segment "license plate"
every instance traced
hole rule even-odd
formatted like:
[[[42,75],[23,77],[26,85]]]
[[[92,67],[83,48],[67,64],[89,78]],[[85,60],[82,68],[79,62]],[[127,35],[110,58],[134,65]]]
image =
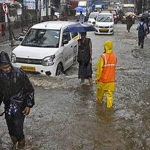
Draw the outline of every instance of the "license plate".
[[[108,29],[106,28],[101,28],[100,31],[108,31]]]
[[[29,71],[34,72],[35,71],[35,67],[25,66],[21,66],[21,68],[25,71]]]

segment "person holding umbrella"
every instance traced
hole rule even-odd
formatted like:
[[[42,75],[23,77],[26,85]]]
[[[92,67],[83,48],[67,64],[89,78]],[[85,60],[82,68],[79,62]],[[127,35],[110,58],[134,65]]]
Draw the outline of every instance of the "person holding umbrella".
[[[84,12],[86,12],[86,9],[82,7],[76,7],[75,9],[77,14],[79,11],[80,13],[77,18],[77,21],[79,21],[79,23],[83,24],[85,19],[85,17],[83,13]]]
[[[78,55],[77,60],[79,64],[78,77],[80,80],[81,78],[81,83],[84,83],[85,78],[86,79],[90,80],[89,81],[90,86],[92,86],[92,44],[91,39],[86,37],[86,32],[81,32],[80,35],[81,35],[81,39],[78,40],[78,47],[79,45],[78,51]]]
[[[82,13],[82,11],[80,11],[79,20],[80,23],[83,24],[85,19],[85,17]]]
[[[78,53],[77,60],[79,64],[78,77],[80,80],[81,78],[81,83],[84,83],[84,80],[87,79],[89,80],[89,83],[91,87],[93,83],[92,82],[92,44],[91,39],[86,37],[86,33],[89,32],[96,31],[95,27],[93,25],[89,25],[77,23],[76,24],[68,26],[65,30],[65,32],[79,32],[81,36],[81,39],[78,40]]]

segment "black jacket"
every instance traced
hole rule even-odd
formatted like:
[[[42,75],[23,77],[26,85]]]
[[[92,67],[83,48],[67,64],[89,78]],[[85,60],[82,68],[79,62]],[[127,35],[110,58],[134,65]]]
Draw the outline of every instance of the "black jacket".
[[[0,65],[3,63],[7,63],[11,65],[11,71],[8,73],[7,74],[0,70],[0,106],[2,102],[5,104],[5,108],[9,107],[10,103],[15,103],[19,109],[23,110],[26,106],[33,107],[34,103],[34,91],[33,87],[26,74],[22,69],[18,68],[12,66],[7,53],[3,52],[1,52],[0,55]]]

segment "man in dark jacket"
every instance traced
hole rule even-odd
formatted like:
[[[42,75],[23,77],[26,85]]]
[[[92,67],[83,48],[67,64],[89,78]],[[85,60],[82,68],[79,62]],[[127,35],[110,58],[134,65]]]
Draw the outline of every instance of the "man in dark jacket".
[[[2,51],[0,54],[0,106],[3,101],[4,105],[4,109],[5,117],[8,128],[9,134],[13,143],[13,147],[23,148],[25,145],[25,138],[23,130],[23,126],[25,117],[25,115],[28,115],[30,111],[30,108],[33,107],[34,103],[34,91],[33,87],[24,71],[23,70],[19,68],[13,67],[11,63],[8,55],[6,52]],[[0,115],[4,114],[0,110]]]

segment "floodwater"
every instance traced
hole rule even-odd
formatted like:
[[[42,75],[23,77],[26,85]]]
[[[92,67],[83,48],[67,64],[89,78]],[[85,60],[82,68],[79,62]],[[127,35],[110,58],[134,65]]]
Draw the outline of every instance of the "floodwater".
[[[90,88],[87,80],[83,86],[78,79],[78,64],[74,64],[71,68],[66,71],[65,75],[60,76],[55,78],[46,76],[29,74],[29,77],[35,88],[35,100],[36,104],[31,111],[30,115],[26,118],[24,130],[26,137],[26,149],[31,150],[150,150],[150,79],[150,45],[148,42],[150,38],[149,35],[145,40],[145,49],[140,49],[137,45],[136,23],[131,29],[130,34],[126,30],[126,25],[118,24],[115,27],[115,33],[113,36],[109,36],[101,35],[103,36],[94,35],[94,33],[90,33],[87,35],[91,38],[93,45],[93,87]],[[99,56],[103,51],[103,43],[107,40],[112,40],[114,43],[114,50],[117,55],[118,59],[116,74],[116,90],[114,94],[114,104],[111,110],[106,109],[106,102],[104,96],[104,102],[102,106],[98,104],[95,97],[96,85],[94,81],[95,71]],[[2,117],[0,123],[0,150],[9,150],[11,146],[11,142],[9,138],[7,129],[4,117]],[[0,48],[7,49],[8,46],[3,47],[1,46]]]

